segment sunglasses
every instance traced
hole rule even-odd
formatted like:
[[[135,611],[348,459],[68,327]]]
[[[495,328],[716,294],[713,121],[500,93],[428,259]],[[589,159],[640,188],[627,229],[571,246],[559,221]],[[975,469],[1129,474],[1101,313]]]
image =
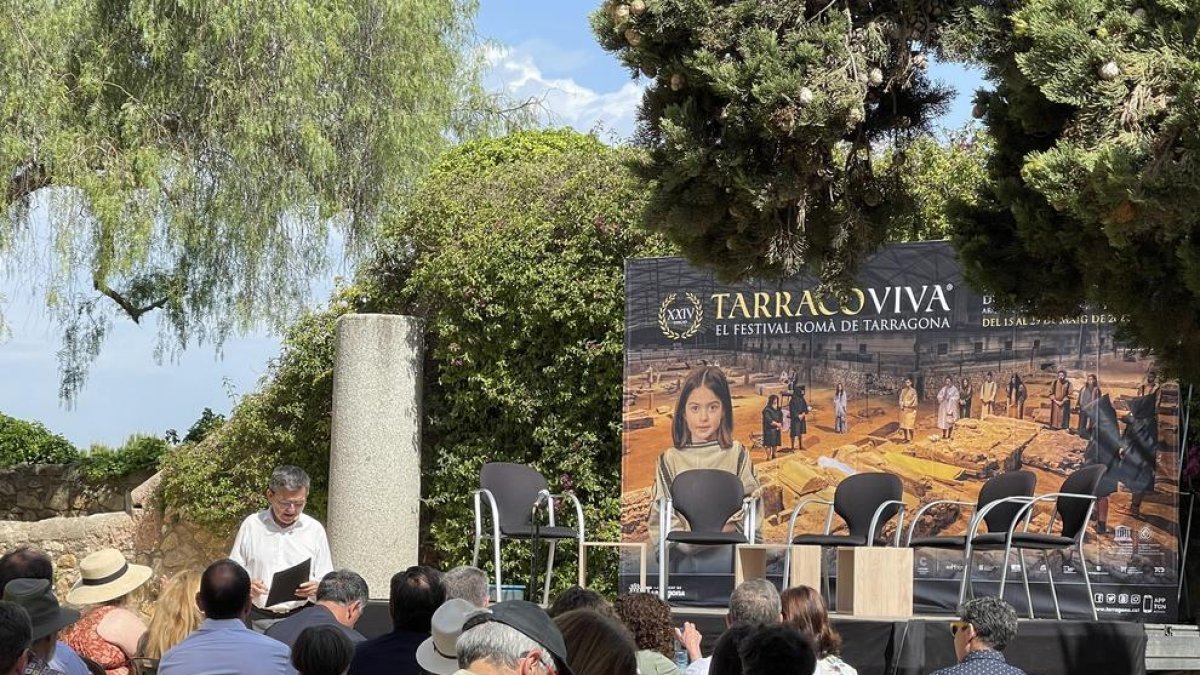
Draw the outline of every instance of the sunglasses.
[[[970,626],[969,622],[956,621],[951,623],[950,628],[952,635],[956,635],[962,630],[964,630]]]

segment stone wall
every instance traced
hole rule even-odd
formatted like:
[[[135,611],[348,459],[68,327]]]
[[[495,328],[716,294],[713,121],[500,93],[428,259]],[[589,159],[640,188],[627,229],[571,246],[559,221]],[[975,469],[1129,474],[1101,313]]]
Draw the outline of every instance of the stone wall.
[[[133,475],[107,484],[95,484],[85,478],[78,465],[22,465],[0,470],[0,521],[35,521],[58,517],[87,515],[127,510],[126,496],[129,491],[146,480],[150,474]]]
[[[150,566],[155,572],[150,581],[135,597],[135,602],[144,612],[158,595],[160,577],[168,577],[186,568],[201,570],[213,561],[228,556],[234,533],[216,535],[163,511],[154,503],[153,494],[158,482],[152,479],[141,487],[134,489],[132,502],[141,506],[126,511],[71,517],[58,517],[32,522],[0,521],[0,551],[8,551],[26,544],[50,553],[55,565],[56,589],[62,598],[78,578],[78,562],[91,552],[108,547],[120,549],[131,562]]]

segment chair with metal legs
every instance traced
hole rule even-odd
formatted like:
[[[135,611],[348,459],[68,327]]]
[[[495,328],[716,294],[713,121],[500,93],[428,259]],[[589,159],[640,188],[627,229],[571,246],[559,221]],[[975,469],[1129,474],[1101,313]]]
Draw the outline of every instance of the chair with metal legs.
[[[475,534],[472,564],[478,565],[482,538],[490,537],[492,541],[496,601],[500,601],[502,584],[500,544],[503,538],[532,540],[533,544],[542,539],[549,541],[543,593],[543,604],[548,604],[556,547],[559,540],[576,539],[581,550],[586,537],[582,505],[572,492],[550,494],[546,479],[539,473],[524,465],[509,463],[488,463],[483,466],[480,473],[480,488],[473,492],[475,524]],[[573,503],[577,529],[556,525],[555,518],[557,501],[567,499]],[[484,500],[491,519],[491,533],[485,533],[483,528]],[[547,511],[546,524],[537,523],[537,514],[543,510]]]
[[[823,547],[848,547],[886,545],[887,541],[881,541],[881,531],[886,522],[899,514],[894,542],[898,547],[904,519],[903,484],[898,476],[885,472],[856,474],[847,477],[838,484],[833,500],[807,499],[801,502],[793,509],[788,525],[788,541],[795,545],[814,545]],[[803,509],[812,503],[828,507],[823,534],[795,534],[795,524]],[[848,526],[848,534],[832,534],[833,517],[835,512]],[[829,572],[823,563],[822,575],[825,597],[830,597]],[[784,580],[791,578],[791,552],[789,548],[785,557]]]
[[[1049,551],[1075,549],[1079,557],[1079,568],[1082,569],[1093,621],[1098,618],[1083,546],[1087,526],[1097,498],[1096,492],[1107,467],[1100,465],[1090,465],[1076,471],[1066,478],[1059,491],[1030,498],[1012,497],[994,502],[991,506],[996,507],[1003,503],[1019,502],[1020,508],[1006,532],[992,532],[972,537],[972,551],[1004,551],[999,596],[1003,597],[1007,579],[1009,554],[1017,548],[1021,561],[1021,568],[1031,619],[1034,615],[1023,554],[1025,549],[1042,551],[1049,580],[1056,619],[1062,618],[1049,555]],[[1029,528],[1036,505],[1050,501],[1054,504],[1045,532],[1030,532]],[[963,575],[970,574],[970,558]],[[1054,533],[1056,522],[1062,522],[1058,533]],[[977,527],[982,514],[972,524]],[[970,587],[969,578],[965,584]]]
[[[753,543],[756,529],[756,501],[753,495],[746,495],[741,479],[736,475],[727,471],[711,469],[691,469],[678,474],[671,483],[668,493],[659,499],[659,597],[668,601],[669,563],[669,543],[714,546]],[[725,531],[726,525],[740,510],[745,514],[745,533]],[[677,513],[685,520],[689,530],[671,530],[673,517]]]
[[[921,506],[912,518],[907,540],[909,548],[932,548],[963,551],[965,564],[959,591],[959,604],[965,601],[969,576],[967,569],[970,563],[972,547],[975,537],[966,535],[952,535],[913,537],[922,515],[935,506],[950,504],[974,508],[966,533],[974,533],[979,522],[984,522],[989,533],[1005,533],[1011,528],[1022,508],[1033,496],[1036,485],[1036,475],[1026,471],[1013,471],[992,477],[982,486],[976,503],[952,500],[936,500]]]

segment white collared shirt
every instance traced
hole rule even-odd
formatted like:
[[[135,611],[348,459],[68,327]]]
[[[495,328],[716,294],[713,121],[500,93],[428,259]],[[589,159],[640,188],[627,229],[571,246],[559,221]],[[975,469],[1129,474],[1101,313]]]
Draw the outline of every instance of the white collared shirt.
[[[325,530],[320,522],[305,514],[301,514],[293,525],[283,528],[276,524],[269,508],[247,517],[240,526],[229,557],[245,568],[251,578],[261,580],[267,588],[267,594],[254,596],[252,600],[255,606],[261,607],[268,597],[273,574],[312,558],[310,580],[319,580],[333,569],[330,550]],[[270,610],[285,611],[304,605],[306,601],[298,599],[273,605]]]

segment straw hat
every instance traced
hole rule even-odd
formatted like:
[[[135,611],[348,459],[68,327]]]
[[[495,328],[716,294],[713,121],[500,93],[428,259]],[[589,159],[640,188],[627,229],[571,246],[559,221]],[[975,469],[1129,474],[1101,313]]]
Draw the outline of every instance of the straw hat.
[[[152,571],[149,567],[128,563],[120,551],[110,548],[97,551],[85,557],[79,564],[81,578],[67,595],[67,602],[77,605],[86,605],[102,603],[124,596],[139,587],[150,578]]]

